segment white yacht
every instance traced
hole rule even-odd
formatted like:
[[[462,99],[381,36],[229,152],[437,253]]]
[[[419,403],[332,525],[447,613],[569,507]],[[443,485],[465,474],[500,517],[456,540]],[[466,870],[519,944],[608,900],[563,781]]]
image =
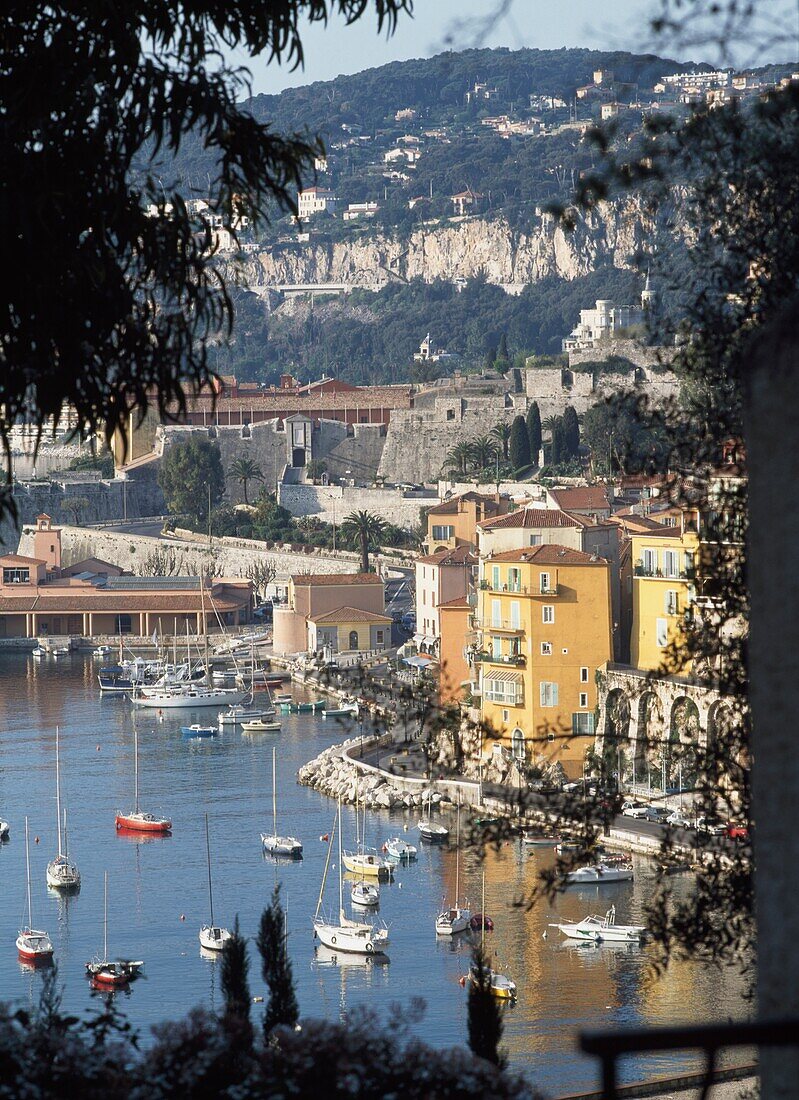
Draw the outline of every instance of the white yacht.
[[[48,863],[46,871],[46,882],[49,887],[64,891],[79,890],[81,882],[80,873],[76,865],[69,860],[67,846],[66,809],[64,809],[63,824],[63,833],[62,826],[60,786],[59,726],[56,730],[56,799],[57,821],[57,839],[58,849],[56,857]]]
[[[445,908],[441,911],[436,919],[435,928],[437,935],[455,935],[468,929],[472,915],[469,908],[461,906],[460,899],[460,885],[459,878],[460,858],[459,837],[460,805],[457,814],[456,837],[456,880],[454,901],[453,905]]]
[[[303,855],[303,844],[298,838],[291,836],[282,836],[277,833],[276,794],[276,749],[273,745],[273,830],[272,834],[262,833],[261,838],[264,852],[273,856],[294,859],[301,859]]]
[[[577,922],[552,923],[549,927],[555,927],[565,936],[569,939],[598,942],[608,941],[619,942],[639,942],[647,935],[645,926],[625,925],[617,924],[615,905],[612,905],[603,918],[592,914]]]
[[[215,925],[214,920],[210,849],[208,814],[206,812],[205,818],[207,863],[208,875],[210,921],[208,925],[203,925],[200,930],[198,936],[201,947],[210,951],[220,951],[224,949],[225,945],[233,939],[233,935],[229,930]]]
[[[566,885],[578,885],[605,884],[629,881],[633,880],[634,874],[632,865],[627,863],[607,864],[599,861],[599,863],[578,868],[567,873],[565,879]]]

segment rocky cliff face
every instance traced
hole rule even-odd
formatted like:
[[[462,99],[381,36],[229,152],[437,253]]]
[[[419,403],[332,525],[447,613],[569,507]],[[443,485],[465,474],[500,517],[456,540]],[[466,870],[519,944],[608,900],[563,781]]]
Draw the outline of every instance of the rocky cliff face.
[[[372,234],[346,241],[280,245],[252,255],[247,265],[247,278],[252,289],[288,284],[336,282],[376,289],[395,279],[452,280],[485,274],[490,282],[503,285],[523,285],[552,275],[571,280],[609,262],[618,267],[628,266],[655,233],[654,219],[637,199],[616,203],[607,203],[579,218],[576,230],[567,233],[552,215],[536,216],[525,231],[513,229],[504,219],[470,218],[419,228],[407,237]]]

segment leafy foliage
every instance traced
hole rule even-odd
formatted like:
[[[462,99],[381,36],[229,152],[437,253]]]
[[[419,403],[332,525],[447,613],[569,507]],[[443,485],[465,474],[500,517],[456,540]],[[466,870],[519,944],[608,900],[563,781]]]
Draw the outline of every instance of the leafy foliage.
[[[478,946],[474,951],[472,970],[472,978],[469,985],[468,1018],[469,1047],[474,1054],[500,1067],[506,1065],[506,1058],[500,1053],[499,1046],[503,1031],[502,1010],[492,992],[490,966],[482,950]]]
[[[186,442],[177,444],[166,451],[161,462],[158,475],[158,481],[170,511],[175,514],[187,514],[193,520],[201,524],[207,523],[209,502],[212,508],[220,502],[225,486],[224,474],[218,448],[207,439],[192,434]]]
[[[299,1018],[299,1008],[294,990],[291,964],[288,955],[284,912],[280,903],[280,888],[276,885],[270,904],[262,914],[258,936],[258,947],[262,962],[262,973],[264,981],[269,989],[269,999],[263,1021],[264,1036],[268,1037],[276,1026],[295,1027]]]
[[[351,513],[346,517],[341,526],[342,535],[357,540],[361,555],[361,570],[364,574],[369,572],[369,554],[371,550],[378,550],[385,534],[385,522],[379,515],[363,510],[358,510]]]

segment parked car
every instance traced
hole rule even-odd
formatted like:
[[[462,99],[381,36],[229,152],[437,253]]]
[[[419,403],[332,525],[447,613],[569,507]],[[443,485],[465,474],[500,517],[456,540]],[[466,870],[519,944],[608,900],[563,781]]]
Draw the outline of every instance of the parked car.
[[[665,824],[674,827],[686,829],[693,828],[693,824],[681,811],[677,810],[670,813],[665,820]]]
[[[712,836],[722,836],[726,834],[727,826],[722,822],[717,819],[702,814],[696,821],[696,830]]]
[[[650,820],[660,823],[664,823],[671,814],[668,808],[663,806],[654,806],[650,805],[648,808],[650,813],[649,820]]]
[[[744,823],[730,821],[726,825],[726,834],[728,838],[736,840],[749,840],[749,832],[748,825]]]
[[[631,804],[624,804],[627,806],[622,808],[622,816],[638,820],[645,820],[649,819],[650,811],[650,807],[645,805]]]

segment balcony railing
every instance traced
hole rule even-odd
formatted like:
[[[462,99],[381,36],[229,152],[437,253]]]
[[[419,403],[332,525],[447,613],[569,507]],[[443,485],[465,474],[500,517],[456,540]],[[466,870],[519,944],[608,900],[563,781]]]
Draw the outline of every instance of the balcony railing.
[[[523,594],[531,596],[557,596],[561,586],[551,584],[547,586],[534,585],[530,586],[524,585],[514,585],[502,584],[494,586],[493,582],[484,579],[479,582],[479,588],[484,591],[489,591],[500,594]]]
[[[504,665],[509,665],[517,667],[523,667],[526,663],[526,657],[522,654],[504,654],[496,656],[488,651],[477,651],[474,656],[475,661],[480,661],[486,663]]]
[[[523,633],[524,629],[521,624],[509,619],[497,619],[493,618],[483,619],[475,619],[475,628],[488,632],[493,631],[507,631]]]
[[[660,568],[649,568],[640,563],[635,565],[634,570],[635,576],[674,580],[688,580],[693,578],[686,569],[679,569],[675,571],[667,572]]]

